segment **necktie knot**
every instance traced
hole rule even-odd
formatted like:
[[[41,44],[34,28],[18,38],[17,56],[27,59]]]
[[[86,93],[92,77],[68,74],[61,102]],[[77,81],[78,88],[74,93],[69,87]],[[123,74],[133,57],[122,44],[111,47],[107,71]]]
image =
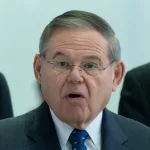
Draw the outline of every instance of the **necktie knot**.
[[[84,143],[88,136],[89,136],[86,130],[84,130],[74,129],[70,135],[69,140],[70,144],[71,142],[72,147],[74,147],[75,149],[75,147],[80,145],[84,146]]]

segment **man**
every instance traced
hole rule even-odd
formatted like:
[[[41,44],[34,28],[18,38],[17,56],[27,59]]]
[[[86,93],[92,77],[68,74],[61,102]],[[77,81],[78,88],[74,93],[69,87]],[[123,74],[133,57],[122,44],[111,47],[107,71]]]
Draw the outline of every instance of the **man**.
[[[112,91],[115,91],[121,81],[124,71],[124,64],[121,60],[120,55],[120,46],[113,30],[107,22],[98,16],[91,13],[80,11],[69,11],[55,18],[47,25],[42,34],[39,47],[40,53],[35,56],[34,63],[34,71],[37,81],[40,85],[43,98],[45,101],[40,107],[22,116],[11,119],[5,120],[0,123],[0,149],[7,150],[25,150],[87,150],[129,150],[133,149],[140,150],[149,150],[150,146],[150,128],[133,121],[117,115],[109,111],[105,108],[110,98]]]
[[[150,126],[150,89],[149,91],[150,83],[150,63],[148,63],[133,69],[127,73],[125,78],[124,83],[121,94],[120,102],[119,107],[119,114],[133,119],[142,123],[148,126]]]
[[[9,90],[8,85],[4,76],[1,72],[0,75],[0,120],[3,119],[13,117],[13,113],[12,108],[11,99]]]

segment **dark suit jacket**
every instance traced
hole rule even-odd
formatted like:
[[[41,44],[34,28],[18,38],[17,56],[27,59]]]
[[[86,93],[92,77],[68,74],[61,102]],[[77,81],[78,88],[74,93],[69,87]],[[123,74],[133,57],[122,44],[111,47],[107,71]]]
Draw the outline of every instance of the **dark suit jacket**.
[[[144,124],[148,126],[150,126],[150,63],[143,65],[134,69],[130,71],[126,74],[123,86],[121,93],[121,95],[118,113],[123,116],[131,118]]]
[[[0,119],[9,118],[9,117],[13,117],[13,114],[11,101],[9,89],[5,78],[3,74],[1,72],[0,75]]]
[[[0,150],[61,150],[54,124],[51,117],[48,105],[44,102],[40,107],[24,115],[15,118],[5,119],[0,121]],[[150,129],[146,126],[129,119],[122,117],[111,112],[105,109],[103,114],[102,125],[102,150],[150,150]]]

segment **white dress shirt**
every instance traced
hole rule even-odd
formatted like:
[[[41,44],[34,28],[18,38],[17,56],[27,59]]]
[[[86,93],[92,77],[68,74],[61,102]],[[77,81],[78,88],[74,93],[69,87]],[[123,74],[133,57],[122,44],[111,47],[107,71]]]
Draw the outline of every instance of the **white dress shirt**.
[[[102,115],[102,111],[85,129],[88,133],[89,134],[89,138],[84,142],[86,143],[84,143],[87,148],[87,150],[101,150],[101,131]],[[74,128],[73,128],[67,124],[58,119],[51,109],[50,110],[55,126],[59,141],[60,145],[62,150],[72,150],[72,147],[68,140],[70,135]]]

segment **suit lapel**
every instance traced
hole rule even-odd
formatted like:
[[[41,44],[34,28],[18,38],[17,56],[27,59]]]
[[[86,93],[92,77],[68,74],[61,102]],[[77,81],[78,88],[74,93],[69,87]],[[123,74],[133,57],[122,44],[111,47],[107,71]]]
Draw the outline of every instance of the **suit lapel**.
[[[26,150],[57,150],[61,150],[57,135],[55,127],[51,117],[48,105],[44,102],[37,110],[35,113],[35,118],[33,122],[33,123],[29,129],[27,134],[29,142],[29,144],[27,146]]]
[[[26,146],[26,150],[61,150],[56,131],[49,109],[48,105],[45,102],[35,111],[33,119],[29,124],[30,125],[32,125],[28,128],[27,135],[28,139],[28,143]],[[126,137],[123,132],[118,123],[114,117],[114,114],[106,109],[104,109],[103,113],[102,126],[101,130],[102,136],[102,150],[130,150],[128,147],[128,142]]]
[[[102,122],[102,126],[101,130],[102,128],[101,134],[102,132],[102,150],[129,150],[127,143],[127,139],[125,135],[117,122],[114,117],[114,114],[106,109],[104,109]]]

